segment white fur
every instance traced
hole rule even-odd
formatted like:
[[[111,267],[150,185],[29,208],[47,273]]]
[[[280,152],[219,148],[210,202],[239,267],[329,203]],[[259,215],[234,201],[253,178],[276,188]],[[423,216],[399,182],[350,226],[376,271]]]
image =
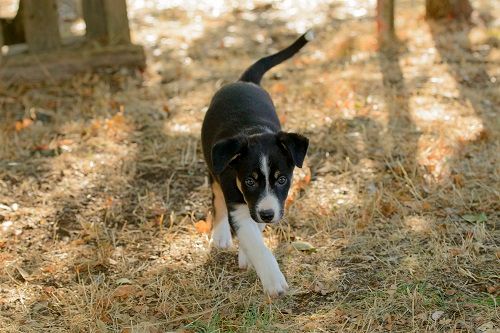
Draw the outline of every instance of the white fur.
[[[252,269],[253,267],[251,263],[249,262],[248,258],[242,248],[240,246],[238,253],[238,260],[239,268],[243,270]]]
[[[227,208],[222,190],[219,184],[214,181],[212,185],[212,189],[214,196],[214,206],[215,212],[214,216],[212,232],[211,241],[211,245],[212,245],[218,248],[225,249],[232,247],[232,239],[230,227],[229,225]]]
[[[254,268],[253,267],[251,263],[249,261],[245,253],[241,247],[240,246],[238,254],[238,258],[239,268],[243,270],[250,269]],[[266,225],[265,223],[258,223],[258,226],[261,232],[263,231]]]
[[[256,205],[257,215],[260,211],[267,210],[273,210],[274,214],[274,219],[270,222],[273,223],[278,222],[280,218],[280,206],[279,201],[275,195],[270,190],[270,173],[267,156],[261,156],[260,165],[261,171],[264,175],[266,184],[264,196],[260,200]],[[262,220],[258,222],[263,222]]]
[[[280,295],[286,292],[288,286],[285,278],[279,268],[277,261],[269,249],[265,246],[259,225],[251,218],[247,205],[237,205],[235,210],[231,211],[231,216],[236,228],[240,246],[245,256],[239,259],[240,264],[245,261],[253,266],[262,283],[264,291],[271,296]]]
[[[312,41],[315,37],[314,32],[312,30],[308,30],[305,34],[305,36],[304,36],[307,41]]]
[[[266,182],[266,190],[268,189],[269,181],[269,169],[268,160],[267,156],[263,155],[262,155],[260,159],[260,168],[265,178]]]

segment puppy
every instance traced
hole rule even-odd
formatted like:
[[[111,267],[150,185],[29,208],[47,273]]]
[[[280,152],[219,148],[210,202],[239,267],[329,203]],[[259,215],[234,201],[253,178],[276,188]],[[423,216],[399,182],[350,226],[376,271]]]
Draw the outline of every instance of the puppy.
[[[275,54],[260,59],[247,69],[237,82],[223,86],[214,96],[204,118],[201,135],[203,152],[208,168],[213,193],[214,219],[212,234],[212,244],[219,248],[229,248],[232,244],[231,228],[239,238],[239,266],[243,269],[253,266],[262,283],[264,291],[271,296],[284,294],[289,287],[272,253],[265,245],[261,233],[266,224],[276,223],[283,217],[284,205],[291,183],[294,166],[302,167],[308,146],[308,139],[300,134],[283,132],[270,95],[260,85],[261,78],[268,70],[291,57],[314,37],[312,31],[308,31],[287,48]]]

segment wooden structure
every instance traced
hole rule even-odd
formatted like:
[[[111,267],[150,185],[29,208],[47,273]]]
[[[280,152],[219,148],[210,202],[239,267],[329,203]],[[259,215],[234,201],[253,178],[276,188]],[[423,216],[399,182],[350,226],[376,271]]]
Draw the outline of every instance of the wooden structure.
[[[145,63],[144,51],[141,46],[131,44],[129,27],[125,0],[82,0],[83,18],[86,24],[86,33],[84,38],[68,41],[61,40],[59,29],[59,16],[57,8],[57,0],[20,0],[18,11],[15,18],[10,20],[0,20],[0,46],[25,43],[24,52],[8,52],[2,56],[0,51],[0,81],[30,81],[67,78],[78,72],[91,70],[97,67],[108,66],[134,66],[143,67]]]

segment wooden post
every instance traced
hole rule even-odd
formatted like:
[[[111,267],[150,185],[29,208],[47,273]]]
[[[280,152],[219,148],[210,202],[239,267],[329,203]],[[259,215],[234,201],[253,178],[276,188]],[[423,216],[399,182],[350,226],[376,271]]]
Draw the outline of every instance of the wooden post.
[[[18,43],[25,38],[29,49],[28,54],[5,55],[0,62],[0,82],[5,79],[15,82],[34,81],[43,80],[48,78],[55,79],[71,77],[74,73],[91,70],[98,67],[109,66],[137,66],[143,68],[145,64],[144,49],[140,46],[131,44],[127,15],[126,0],[82,0],[83,9],[87,27],[87,39],[102,40],[102,47],[85,47],[77,48],[69,47],[65,48],[59,36],[57,2],[62,0],[20,0],[20,8],[15,20],[0,20],[0,47],[4,44]]]
[[[105,15],[104,4],[102,0],[82,0],[83,17],[86,25],[86,37],[89,39],[98,41],[104,44],[107,43],[108,36],[107,31],[106,19]]]
[[[396,41],[395,40],[394,9],[394,0],[377,0],[377,27],[379,38],[379,44],[381,48],[385,46],[392,41]]]
[[[130,35],[129,24],[127,16],[126,1],[124,0],[83,0],[82,4],[83,8],[83,14],[87,29],[86,34],[88,38],[95,40],[108,45],[113,45],[130,44]]]
[[[108,41],[110,45],[125,44],[130,44],[130,35],[129,24],[127,14],[126,0],[104,0],[105,9],[107,21],[108,37]]]
[[[58,23],[57,0],[21,0],[24,8],[23,18],[25,31],[25,35],[29,50],[31,52],[47,51],[59,48],[60,44],[60,40]]]

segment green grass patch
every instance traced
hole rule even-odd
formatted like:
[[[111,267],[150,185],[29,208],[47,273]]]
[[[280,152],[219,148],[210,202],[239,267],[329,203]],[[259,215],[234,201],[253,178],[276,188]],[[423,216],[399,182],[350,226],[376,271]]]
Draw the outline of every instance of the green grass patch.
[[[273,326],[273,322],[275,321],[275,315],[272,308],[267,306],[260,307],[256,305],[252,305],[241,314],[237,320],[231,319],[231,322],[238,322],[242,324],[234,327],[230,322],[226,321],[217,313],[212,316],[209,321],[196,321],[186,326],[186,328],[194,331],[198,333],[229,333],[236,332],[240,333],[253,332],[274,332],[278,333],[282,331]]]

